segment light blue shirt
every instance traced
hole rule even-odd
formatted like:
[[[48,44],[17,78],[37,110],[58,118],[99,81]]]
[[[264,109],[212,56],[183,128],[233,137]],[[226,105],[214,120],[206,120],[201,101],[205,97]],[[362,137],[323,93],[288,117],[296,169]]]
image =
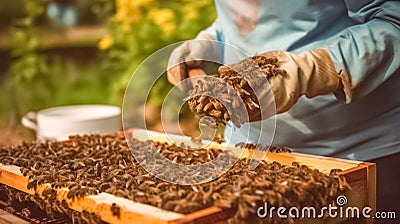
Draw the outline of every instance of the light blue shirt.
[[[400,1],[365,0],[246,0],[251,4],[256,4],[257,8],[254,15],[243,9],[242,15],[236,11],[239,7],[231,7],[238,1],[228,0],[215,0],[219,17],[213,25],[203,32],[216,36],[216,38],[241,49],[249,56],[273,50],[284,50],[296,53],[311,49],[326,48],[335,64],[337,71],[343,70],[352,77],[353,100],[349,105],[339,100],[332,94],[308,99],[303,96],[289,111],[275,116],[276,122],[276,129],[273,140],[273,145],[286,145],[300,152],[361,160],[367,160],[392,154],[400,151],[400,64]],[[225,137],[233,143],[245,141],[249,132],[248,142],[256,142],[272,134],[261,130],[261,122],[251,122],[238,129],[229,123],[225,130]],[[243,55],[239,56],[224,48],[224,64],[230,64],[243,59]],[[238,25],[243,21],[250,24],[243,26],[246,31],[242,32]],[[251,28],[252,15],[256,20],[255,28]],[[250,27],[250,31],[245,29]]]

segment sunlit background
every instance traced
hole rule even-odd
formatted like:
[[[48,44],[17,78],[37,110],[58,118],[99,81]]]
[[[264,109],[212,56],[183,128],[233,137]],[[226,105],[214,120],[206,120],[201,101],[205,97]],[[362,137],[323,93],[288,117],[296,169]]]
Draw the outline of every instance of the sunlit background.
[[[0,145],[13,144],[34,139],[34,133],[20,125],[20,118],[29,111],[37,111],[49,107],[76,104],[104,104],[121,105],[125,88],[136,67],[148,56],[162,47],[175,42],[193,38],[202,29],[210,25],[217,15],[212,0],[170,0],[166,1],[146,0],[17,0],[10,1],[0,0]],[[148,123],[154,130],[160,129],[159,111],[162,100],[171,87],[164,75],[152,90],[149,101],[146,106]],[[196,129],[192,118],[189,114],[187,122],[183,124],[187,130]],[[146,74],[139,80],[146,82],[152,74]]]

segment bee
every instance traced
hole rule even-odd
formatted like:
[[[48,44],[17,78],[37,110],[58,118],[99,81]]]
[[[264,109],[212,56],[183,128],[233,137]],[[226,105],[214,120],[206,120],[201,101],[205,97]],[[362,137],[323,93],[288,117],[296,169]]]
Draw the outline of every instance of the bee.
[[[14,194],[16,199],[20,202],[24,202],[25,200],[25,194],[21,192],[16,192],[18,193]]]
[[[349,188],[351,189],[348,183],[347,182],[346,177],[343,175],[339,175],[338,179],[339,185],[339,189],[341,190],[345,190],[343,189]]]
[[[17,166],[21,166],[24,167],[28,166],[29,162],[29,160],[24,158],[15,158],[13,162],[11,163]]]
[[[251,110],[259,109],[260,107],[260,105],[252,100],[251,98],[246,98],[245,102],[246,102],[248,108]]]
[[[65,202],[67,201],[63,199],[59,204],[59,208],[63,211],[60,213],[66,214],[68,215],[71,211],[69,208],[69,206],[67,202]]]
[[[341,173],[342,172],[344,171],[341,169],[331,169],[330,171],[330,175],[333,176],[335,176]]]
[[[310,171],[310,168],[306,165],[304,164],[300,166],[300,169],[303,171]]]
[[[84,210],[83,209],[80,215],[80,218],[86,223],[91,223],[91,215],[88,211]]]
[[[79,185],[77,185],[71,188],[69,188],[69,192],[67,194],[67,198],[72,199],[74,199],[77,195],[78,190],[82,189],[81,188],[81,186]]]
[[[52,182],[52,178],[50,176],[46,175],[39,175],[34,177],[33,176],[32,181],[34,181],[38,184],[49,183],[47,182]]]
[[[28,190],[33,189],[36,191],[37,189],[37,182],[32,180],[33,181],[29,181],[28,185],[27,183],[27,188]]]
[[[102,169],[101,163],[97,162],[95,166],[95,174],[97,177],[101,177]]]
[[[213,103],[214,102],[210,101],[203,107],[203,112],[207,112],[214,107]]]
[[[235,147],[240,148],[245,148],[246,147],[246,143],[242,142],[235,144]]]
[[[198,138],[193,138],[192,136],[191,141],[192,142],[196,144],[202,144],[202,139]]]
[[[217,143],[220,144],[224,142],[225,140],[220,136],[215,136],[212,140],[212,141]]]
[[[125,189],[125,190],[118,189],[114,189],[111,193],[116,196],[119,197],[127,197],[129,195],[129,191]]]
[[[125,184],[125,188],[128,189],[132,188],[131,187],[134,183],[134,179],[133,178],[129,178],[126,182]]]
[[[60,202],[58,201],[54,201],[52,204],[53,210],[57,213],[58,213],[62,214],[63,212],[62,207],[61,209]]]
[[[78,181],[78,184],[82,186],[89,186],[90,185],[90,181],[85,179]]]
[[[120,169],[115,169],[111,171],[111,175],[115,176],[124,174],[124,170]]]
[[[181,200],[173,201],[173,203],[171,203],[173,208],[172,211],[178,212],[182,212],[181,211],[184,207],[184,206],[188,204],[188,201],[185,199],[179,199]]]
[[[115,216],[119,218],[120,218],[121,212],[120,213],[120,208],[116,203],[112,203],[111,208],[110,207],[113,216]]]
[[[28,208],[24,208],[21,210],[21,214],[26,217],[30,217],[31,216],[31,212]]]
[[[277,170],[279,170],[282,166],[279,162],[275,161],[273,161],[272,166],[273,168],[272,169],[276,171]]]
[[[65,187],[65,183],[63,182],[53,182],[52,184],[51,182],[51,187],[54,188],[61,188]]]
[[[14,214],[16,211],[13,207],[9,206],[7,207],[5,207],[4,210],[9,213]]]
[[[81,188],[77,190],[76,190],[75,194],[75,198],[79,199],[84,197],[85,196],[89,194],[90,190],[89,190],[86,188],[83,187]]]
[[[92,224],[103,223],[99,216],[93,213],[91,213],[90,216],[90,222],[88,223]]]
[[[70,189],[80,184],[76,183],[78,182],[71,181],[67,181],[69,182],[64,182],[65,185],[64,186]]]
[[[74,223],[78,224],[82,223],[80,218],[81,214],[81,213],[76,211],[72,211],[71,217],[72,221],[73,224],[76,224]]]
[[[73,181],[77,178],[76,177],[75,173],[71,173],[67,175],[67,177],[69,181]]]
[[[332,197],[335,197],[337,195],[338,191],[339,183],[337,182],[333,182],[331,185],[331,187],[328,191],[328,195]]]
[[[56,217],[56,211],[53,207],[53,205],[48,203],[49,202],[44,201],[43,202],[45,209],[44,209],[47,215],[51,217]]]
[[[247,145],[246,143],[246,148],[251,149],[256,149],[258,146],[258,144],[252,144],[248,143]],[[262,145],[261,146],[262,148]]]
[[[277,147],[275,146],[270,146],[268,151],[272,153],[277,153]]]
[[[291,153],[291,150],[288,148],[284,146],[276,146],[274,150],[274,152],[279,153]]]
[[[34,163],[32,167],[37,170],[38,170],[43,167],[43,163],[40,161],[38,161]]]

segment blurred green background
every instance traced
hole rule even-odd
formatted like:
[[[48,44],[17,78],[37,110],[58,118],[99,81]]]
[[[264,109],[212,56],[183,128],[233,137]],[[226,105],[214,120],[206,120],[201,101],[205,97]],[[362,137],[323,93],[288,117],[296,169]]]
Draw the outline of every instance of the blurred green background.
[[[0,144],[16,144],[23,140],[34,139],[34,133],[20,126],[20,119],[25,113],[55,106],[75,104],[89,104],[93,103],[121,105],[125,88],[133,72],[146,57],[166,45],[180,41],[194,38],[198,32],[211,24],[217,18],[212,0],[164,0],[37,0],[19,0],[7,1],[1,0],[0,5]],[[164,75],[152,90],[148,107],[157,111],[164,96],[171,87]],[[157,119],[153,116],[152,123],[157,127]],[[146,77],[147,73],[143,78],[143,82],[147,81]]]

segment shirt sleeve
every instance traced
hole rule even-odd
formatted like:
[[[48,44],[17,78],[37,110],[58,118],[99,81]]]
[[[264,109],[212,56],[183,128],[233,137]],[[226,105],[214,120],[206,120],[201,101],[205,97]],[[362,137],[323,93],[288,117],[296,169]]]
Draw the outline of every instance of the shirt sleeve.
[[[348,16],[360,24],[358,24],[347,28],[333,37],[327,47],[329,53],[335,64],[337,71],[341,71],[341,76],[343,87],[342,89],[347,102],[360,97],[367,95],[392,76],[399,70],[400,64],[400,1],[371,0],[344,0],[348,11]],[[337,94],[339,100],[341,94]]]

